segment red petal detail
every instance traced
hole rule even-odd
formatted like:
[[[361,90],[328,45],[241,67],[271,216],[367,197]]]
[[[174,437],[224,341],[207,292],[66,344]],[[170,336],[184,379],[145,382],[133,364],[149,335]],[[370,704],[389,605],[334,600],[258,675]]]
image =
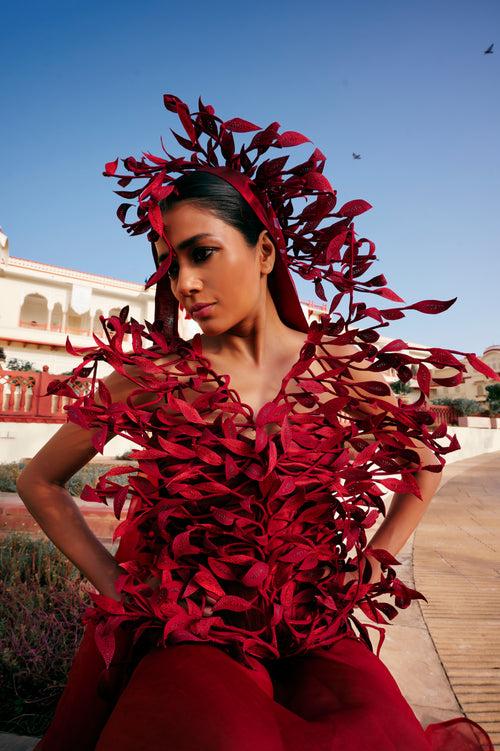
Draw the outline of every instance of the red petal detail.
[[[318,172],[310,172],[307,176],[304,182],[304,188],[325,191],[333,192],[333,188],[327,178],[322,174]]]
[[[154,230],[161,236],[163,232],[163,219],[161,211],[158,205],[154,204],[149,208],[148,215],[149,220]]]
[[[91,441],[93,446],[98,452],[102,453],[106,442],[108,431],[108,426],[103,426],[96,431],[92,436]]]
[[[327,247],[325,252],[326,262],[329,263],[340,260],[340,249],[345,242],[348,233],[347,231],[341,233],[332,239],[329,243]]]
[[[456,297],[448,301],[432,300],[434,299],[420,301],[409,306],[407,306],[407,309],[413,309],[426,314],[435,314],[443,312],[453,305],[457,299]]]
[[[422,392],[428,397],[430,392],[430,387],[431,377],[429,369],[421,362],[418,367],[417,374],[417,381]]]
[[[122,509],[128,494],[128,486],[122,486],[117,492],[114,498],[113,503],[113,508],[114,516],[118,519],[120,519]]]
[[[111,176],[115,175],[118,164],[119,158],[116,159],[116,160],[106,163],[105,166],[104,174],[107,175]]]
[[[343,205],[336,213],[339,216],[343,216],[351,218],[361,214],[372,208],[372,205],[366,201],[362,199],[356,199],[348,202]]]
[[[167,257],[160,265],[156,271],[151,275],[145,284],[145,289],[147,289],[154,284],[161,280],[168,271],[170,266],[168,259]]]
[[[500,374],[496,372],[489,366],[478,358],[475,354],[469,352],[466,356],[469,363],[473,366],[476,371],[480,372],[487,377],[492,379],[496,381],[500,381]]]
[[[158,436],[158,441],[160,445],[165,451],[167,455],[182,459],[190,459],[196,456],[196,452],[192,449],[178,444],[163,438],[162,436]],[[185,406],[183,411],[186,411]]]
[[[310,141],[311,140],[299,132],[293,131],[286,131],[278,135],[278,142],[280,146],[285,147],[291,147],[299,145]]]
[[[421,492],[418,484],[412,475],[406,475],[405,480],[400,480],[393,478],[388,478],[384,480],[380,480],[379,482],[390,490],[399,493],[409,493],[415,495],[419,498],[421,498]]]
[[[98,389],[99,397],[105,406],[109,406],[112,400],[110,392],[103,380],[99,378],[98,383]]]
[[[95,641],[101,655],[102,656],[107,670],[111,663],[115,650],[115,638],[112,625],[108,622],[101,622],[96,625],[95,632]]]
[[[177,108],[181,101],[176,95],[168,94],[164,94],[163,99],[164,105],[168,110],[172,112],[176,112]]]
[[[259,130],[262,128],[246,120],[239,118],[234,118],[223,123],[223,127],[227,130],[234,132],[247,132]]]
[[[226,610],[241,612],[249,610],[252,606],[249,602],[240,597],[236,596],[232,596],[228,595],[228,596],[221,597],[213,607],[213,611]]]
[[[402,298],[389,288],[386,287],[373,290],[374,294],[377,294],[385,298],[398,302],[404,302],[404,299]]]

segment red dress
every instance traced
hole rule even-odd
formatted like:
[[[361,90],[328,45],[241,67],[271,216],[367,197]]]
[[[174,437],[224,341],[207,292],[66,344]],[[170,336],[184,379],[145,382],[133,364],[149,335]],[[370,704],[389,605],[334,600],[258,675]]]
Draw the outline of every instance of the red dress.
[[[99,404],[90,396],[79,396],[68,409],[68,418],[86,428],[97,428],[93,444],[101,451],[110,432],[128,437],[140,446],[132,455],[139,463],[108,471],[94,490],[87,485],[81,498],[103,502],[112,497],[117,519],[128,496],[131,502],[126,517],[117,526],[115,537],[121,537],[116,556],[124,571],[116,586],[125,596],[121,602],[96,594],[84,615],[85,631],[52,723],[35,751],[196,751],[200,750],[327,751],[494,751],[490,738],[477,723],[462,717],[422,727],[379,655],[385,624],[422,595],[396,577],[397,561],[386,551],[377,552],[383,569],[380,583],[369,584],[369,567],[358,578],[344,583],[345,570],[359,570],[368,549],[366,532],[385,509],[381,496],[388,490],[414,489],[411,472],[400,470],[402,480],[394,480],[394,456],[404,456],[409,436],[443,437],[442,428],[426,428],[433,422],[422,403],[396,407],[384,416],[397,430],[384,432],[384,420],[369,426],[377,441],[362,439],[368,425],[361,420],[338,419],[349,400],[342,382],[344,364],[327,349],[329,330],[313,322],[295,364],[283,379],[279,393],[255,415],[232,388],[228,376],[218,376],[202,353],[199,334],[190,343],[178,338],[144,349],[137,323],[114,319],[115,336],[108,345],[71,351],[85,355],[84,363],[104,359],[122,373],[125,362],[140,364],[144,373],[126,403],[112,404],[104,384],[99,381]],[[139,409],[130,400],[143,389],[158,393],[158,409]],[[155,364],[158,346],[176,357],[167,367]],[[70,379],[52,383],[50,390],[77,396],[70,388]],[[122,351],[122,332],[132,332],[133,352]],[[373,650],[368,628],[379,632],[378,652]],[[376,599],[387,592],[394,598],[394,605]],[[119,472],[128,474],[126,486],[115,482]],[[354,606],[367,616],[368,623],[353,615]],[[345,444],[347,437],[358,454],[353,458]],[[160,585],[152,589],[146,582],[153,575]]]

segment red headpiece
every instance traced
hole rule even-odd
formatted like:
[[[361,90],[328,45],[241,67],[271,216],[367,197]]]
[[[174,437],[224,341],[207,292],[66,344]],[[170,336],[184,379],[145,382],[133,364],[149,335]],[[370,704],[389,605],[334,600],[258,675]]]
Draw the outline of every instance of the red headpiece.
[[[465,355],[475,369],[498,381],[500,377],[474,354],[429,347],[429,357],[419,358],[401,352],[409,346],[400,340],[387,344],[379,354],[372,344],[380,338],[375,329],[404,316],[403,309],[415,309],[422,313],[437,314],[449,308],[456,300],[423,300],[409,305],[382,309],[354,300],[354,293],[375,294],[395,302],[405,301],[387,286],[383,273],[366,280],[360,279],[376,259],[374,242],[366,238],[356,239],[352,219],[372,207],[363,199],[347,201],[335,213],[336,191],[323,173],[326,158],[317,147],[306,161],[287,168],[288,154],[258,161],[271,148],[281,150],[311,141],[296,131],[279,132],[280,124],[274,121],[264,129],[238,117],[224,121],[216,115],[213,107],[198,101],[199,111],[191,112],[186,104],[175,95],[164,94],[164,107],[178,115],[186,136],[172,132],[177,142],[191,154],[189,158],[171,156],[161,142],[166,158],[144,152],[140,162],[131,156],[121,160],[129,175],[117,175],[118,159],[105,165],[104,175],[116,177],[121,188],[126,188],[132,180],[147,180],[146,184],[134,190],[114,191],[125,199],[138,199],[137,222],[126,223],[126,216],[133,203],[121,203],[116,214],[129,234],[138,235],[147,232],[157,269],[145,284],[147,289],[156,282],[155,321],[147,327],[169,337],[178,336],[178,303],[171,291],[168,271],[174,252],[166,235],[159,203],[175,189],[173,176],[196,170],[211,172],[226,180],[239,191],[268,230],[277,247],[275,266],[267,280],[280,318],[291,326],[305,332],[308,327],[290,271],[294,270],[303,278],[314,282],[316,295],[323,301],[327,300],[322,281],[330,282],[336,290],[329,307],[329,315],[322,317],[322,328],[350,343],[356,338],[366,356],[377,356],[386,368],[393,367],[404,383],[412,377],[408,363],[418,364],[417,379],[423,395],[429,395],[429,377],[424,361],[438,367],[451,366],[462,372],[466,369],[451,353]],[[248,145],[243,144],[237,152],[233,134],[257,131]],[[154,243],[161,235],[170,252],[160,265]],[[434,383],[450,386],[463,381],[461,373],[448,378],[434,378]],[[374,319],[376,323],[366,329],[350,328],[364,318]],[[343,318],[338,309],[344,294],[348,300],[347,317]],[[295,215],[294,199],[305,199],[306,205]],[[333,311],[340,319],[334,324],[329,320]],[[217,149],[225,163],[219,164]],[[334,218],[323,226],[318,226],[325,220]],[[205,144],[200,143],[202,135],[206,136]],[[341,267],[334,271],[334,263]]]
[[[361,200],[347,202],[338,212],[331,213],[336,203],[336,192],[322,173],[326,159],[316,148],[307,161],[285,169],[289,156],[283,155],[256,163],[269,148],[284,149],[310,141],[304,135],[293,131],[279,132],[280,124],[275,121],[263,129],[239,118],[223,121],[215,115],[214,108],[199,101],[199,111],[191,113],[186,104],[174,95],[164,95],[164,104],[169,111],[177,113],[188,138],[171,131],[175,138],[191,155],[189,159],[171,156],[162,145],[167,158],[144,153],[141,162],[131,157],[122,160],[129,175],[116,175],[118,160],[106,164],[104,175],[117,177],[120,186],[125,189],[133,179],[147,179],[146,186],[133,190],[114,191],[123,198],[138,198],[137,221],[127,224],[126,215],[133,203],[122,203],[116,212],[127,232],[134,235],[148,232],[157,269],[146,283],[146,288],[157,282],[155,305],[155,326],[168,336],[178,335],[178,303],[172,294],[167,273],[172,259],[172,249],[165,232],[159,202],[173,191],[174,176],[195,170],[216,173],[238,190],[267,229],[275,242],[277,251],[274,269],[268,278],[269,289],[281,319],[290,326],[305,332],[309,329],[289,268],[294,268],[304,279],[313,280],[316,293],[321,300],[327,301],[321,279],[327,279],[345,286],[340,296],[348,291],[348,278],[333,272],[332,262],[348,263],[352,270],[353,253],[348,246],[341,258],[341,245],[353,243],[353,233],[349,227],[352,217],[371,208],[370,204]],[[237,153],[233,133],[257,131],[248,146],[243,145]],[[169,256],[160,264],[154,243],[161,235],[169,250]],[[298,198],[307,200],[314,198],[295,217],[292,201]],[[320,221],[336,216],[339,220],[319,229]],[[216,152],[218,148],[225,163],[221,165]],[[200,141],[203,134],[207,137],[205,146]]]

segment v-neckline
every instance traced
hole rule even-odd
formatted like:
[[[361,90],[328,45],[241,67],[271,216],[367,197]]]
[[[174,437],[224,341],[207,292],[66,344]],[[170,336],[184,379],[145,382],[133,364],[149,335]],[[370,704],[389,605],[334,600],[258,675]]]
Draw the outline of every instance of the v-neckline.
[[[217,379],[226,378],[226,387],[229,393],[233,392],[238,395],[238,403],[249,411],[251,426],[256,427],[259,416],[263,411],[267,407],[271,404],[278,402],[282,396],[284,387],[290,378],[292,373],[297,366],[304,358],[304,353],[306,346],[310,343],[312,331],[310,326],[307,331],[307,335],[299,351],[297,358],[282,379],[279,390],[273,398],[262,405],[256,414],[252,406],[243,401],[237,389],[232,387],[232,382],[231,375],[227,373],[223,374],[218,373],[212,366],[212,363],[209,357],[203,353],[203,350],[200,332],[196,332],[192,338],[192,340],[187,342],[190,346],[191,350],[197,359],[203,360],[209,365],[204,365],[205,369]]]

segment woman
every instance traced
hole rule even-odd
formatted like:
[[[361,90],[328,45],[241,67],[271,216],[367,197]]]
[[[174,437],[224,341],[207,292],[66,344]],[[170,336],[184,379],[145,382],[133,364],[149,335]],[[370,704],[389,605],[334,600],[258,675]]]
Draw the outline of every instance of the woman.
[[[20,495],[46,533],[98,589],[84,616],[85,632],[51,725],[37,751],[238,749],[360,751],[460,751],[494,749],[484,729],[464,717],[422,728],[379,655],[386,622],[422,595],[399,581],[392,566],[439,485],[443,432],[428,430],[434,420],[423,404],[400,406],[381,372],[394,366],[402,380],[409,380],[414,357],[403,353],[405,342],[378,350],[375,322],[403,315],[400,307],[382,311],[353,301],[355,289],[399,301],[382,276],[360,281],[375,257],[373,242],[356,239],[351,218],[370,207],[365,201],[348,202],[335,213],[335,192],[322,174],[325,158],[317,149],[305,163],[284,170],[288,157],[256,162],[269,147],[282,149],[309,140],[294,132],[279,133],[278,122],[262,129],[238,118],[222,123],[208,104],[193,114],[176,96],[164,95],[165,107],[177,113],[188,137],[175,136],[191,153],[191,160],[146,156],[154,166],[130,157],[123,164],[135,177],[119,176],[121,188],[135,178],[148,179],[146,187],[118,194],[139,199],[137,223],[126,225],[127,203],[118,209],[118,217],[133,235],[148,231],[158,269],[146,285],[157,283],[155,323],[142,326],[124,310],[102,322],[109,342],[69,351],[84,357],[69,379],[53,382],[48,390],[78,397],[68,410],[69,420],[32,460],[18,481]],[[62,485],[116,434],[125,435],[139,445],[131,455],[138,463],[113,470],[81,495],[86,500],[113,501],[117,519],[129,494],[128,516],[118,525],[119,548],[113,558],[91,533]],[[337,289],[328,315],[308,326],[289,269],[295,266],[324,300],[323,280]],[[418,386],[428,395],[429,372],[424,363],[463,366],[448,350],[434,349],[418,360]],[[202,328],[189,342],[179,338],[177,312],[181,304]],[[396,491],[387,517],[368,545],[366,531],[385,508],[380,496],[389,488]],[[91,395],[79,396],[70,388],[73,378],[89,374],[94,361]],[[258,130],[251,143],[237,153],[233,133]],[[452,304],[421,300],[411,307],[433,314]],[[114,369],[106,379],[96,378],[97,362],[104,358]],[[314,197],[299,215],[294,215],[293,199]],[[380,631],[377,654],[373,653],[368,627]],[[126,487],[112,480],[119,471],[129,473]],[[373,623],[362,623],[353,613],[356,605]],[[384,592],[395,598],[395,606],[375,599]],[[132,350],[123,351],[123,334],[131,333]],[[484,372],[487,367],[468,352],[469,361]],[[220,167],[214,152],[219,147],[227,163]],[[345,318],[339,310],[344,294],[349,305]],[[321,220],[333,217],[339,221],[320,229]],[[118,160],[106,166],[106,174],[115,174]],[[371,318],[371,327],[359,328],[362,317]]]

